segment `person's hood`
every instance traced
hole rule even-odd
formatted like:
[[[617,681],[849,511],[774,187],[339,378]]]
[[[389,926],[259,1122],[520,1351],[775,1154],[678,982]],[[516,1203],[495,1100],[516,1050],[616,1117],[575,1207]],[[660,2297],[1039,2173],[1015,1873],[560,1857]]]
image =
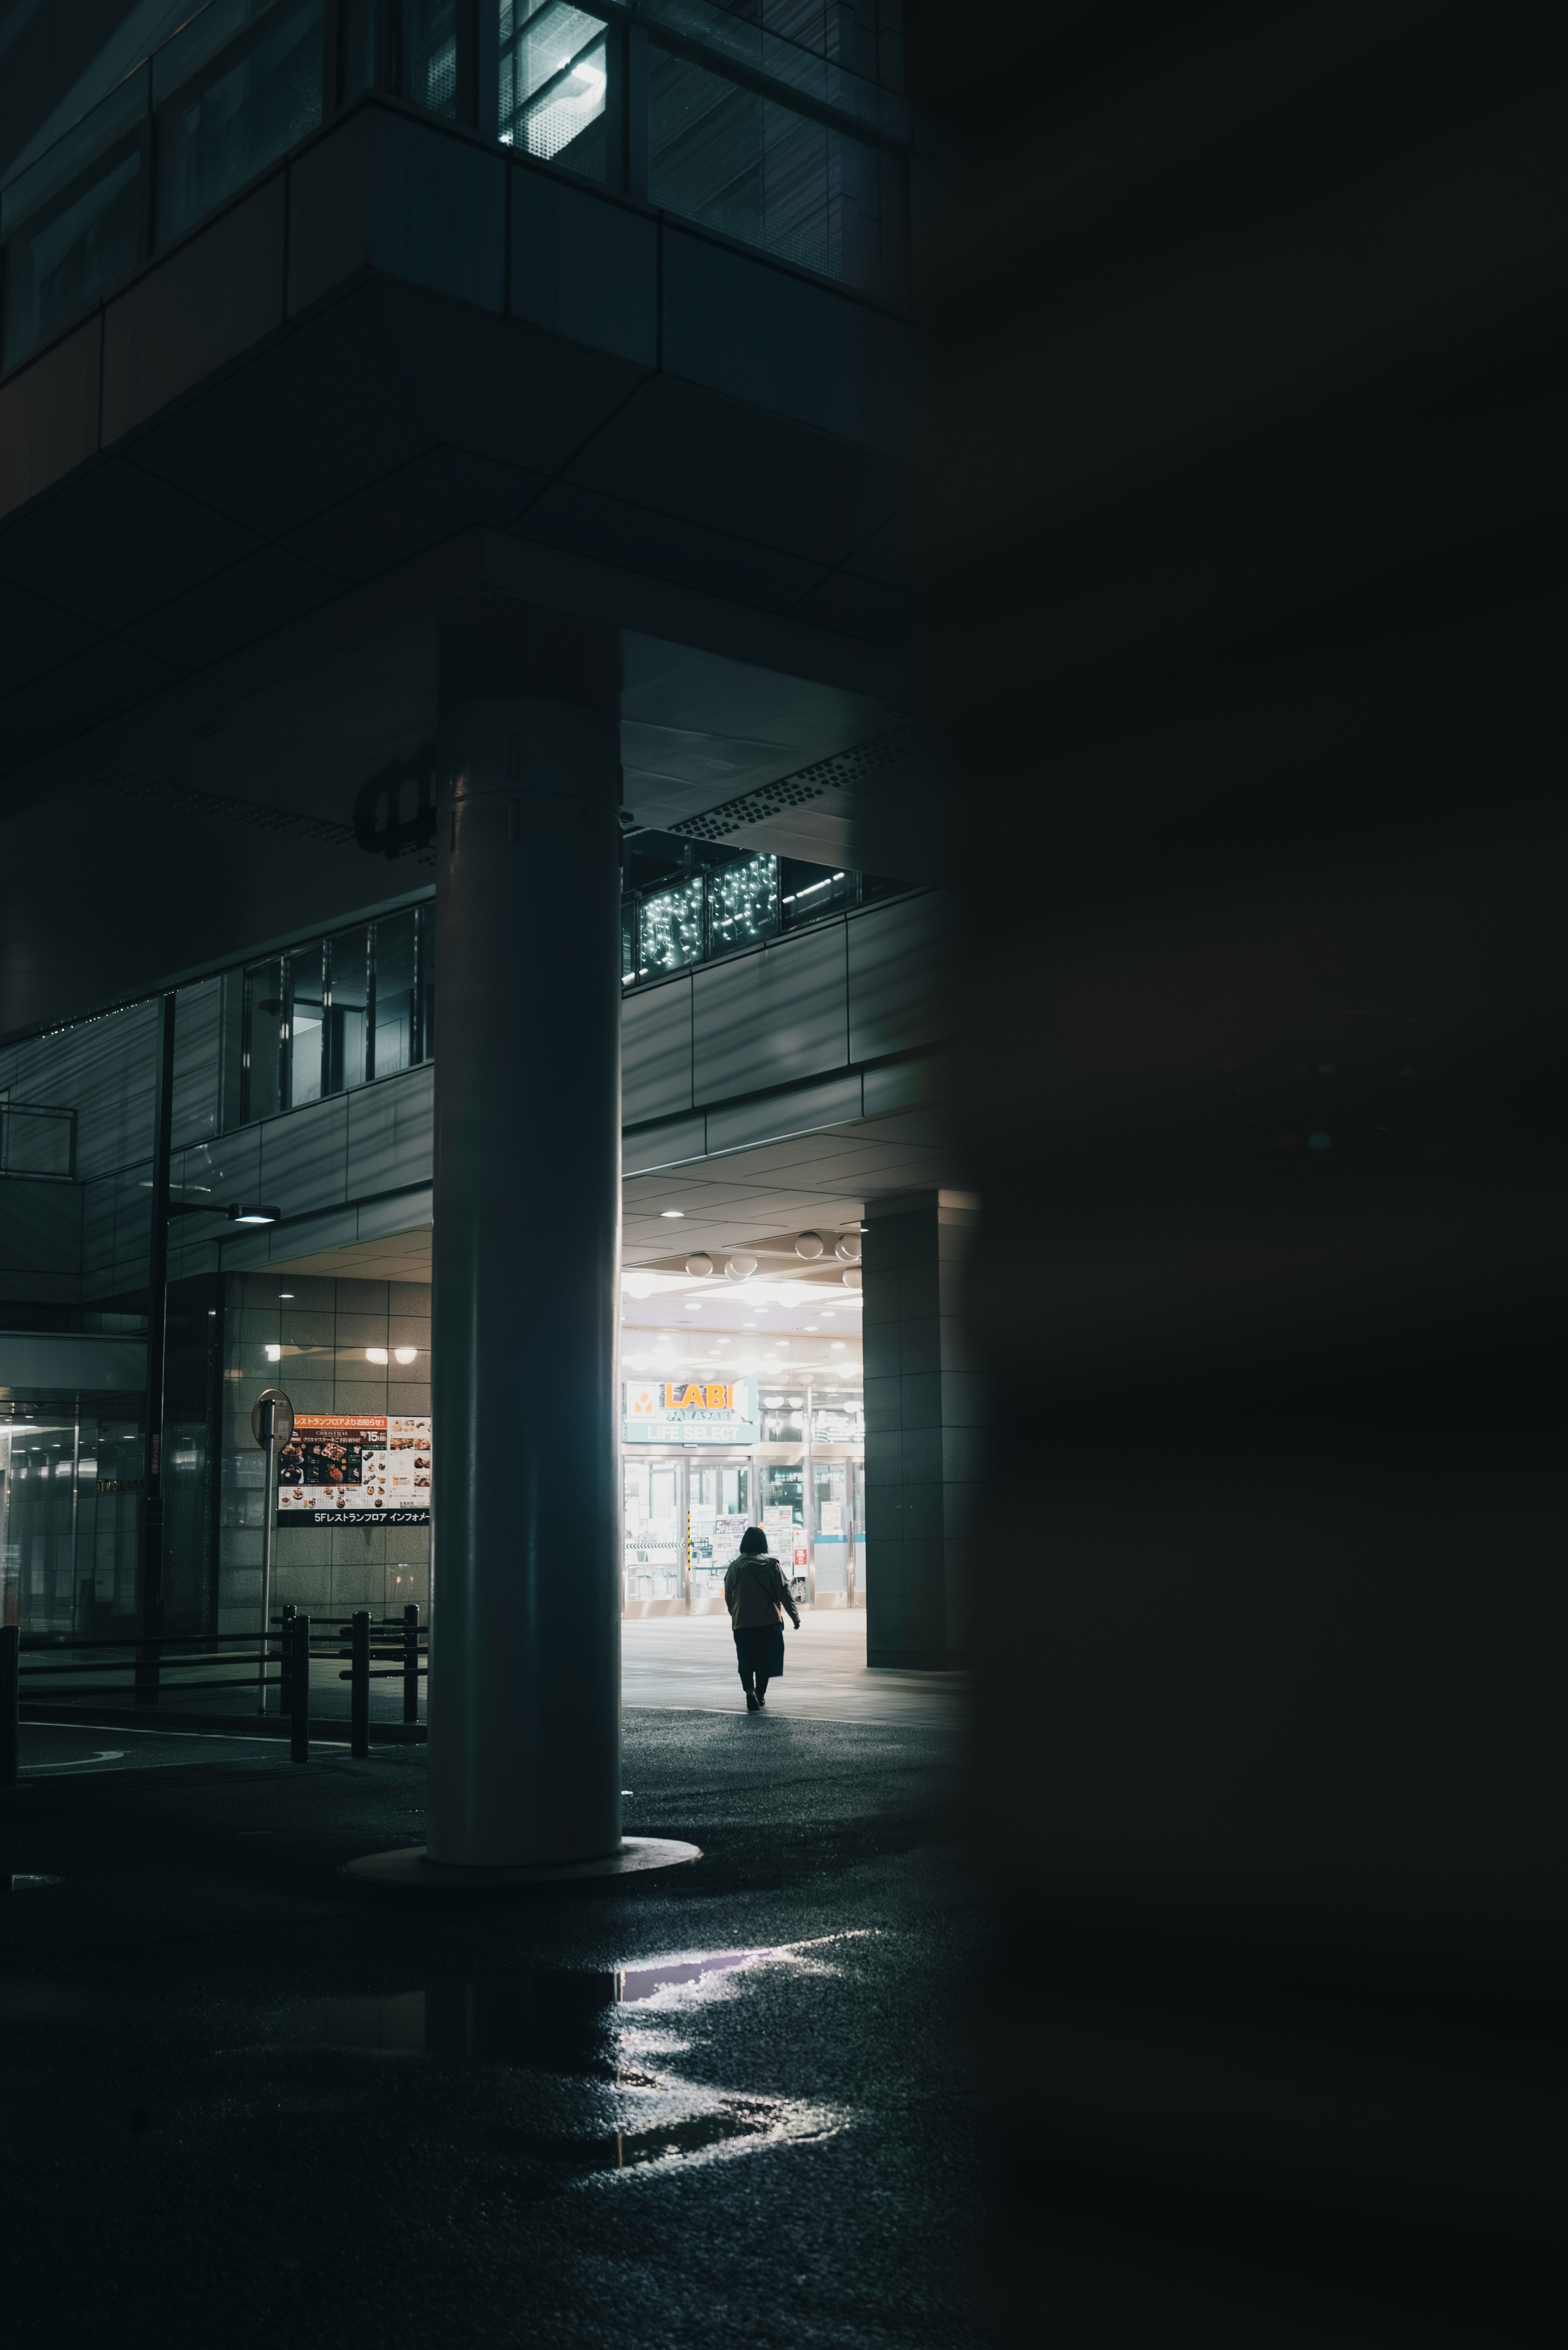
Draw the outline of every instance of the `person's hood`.
[[[777,1557],[770,1553],[760,1554],[738,1553],[731,1562],[731,1565],[763,1565],[771,1564],[777,1566],[780,1563]]]

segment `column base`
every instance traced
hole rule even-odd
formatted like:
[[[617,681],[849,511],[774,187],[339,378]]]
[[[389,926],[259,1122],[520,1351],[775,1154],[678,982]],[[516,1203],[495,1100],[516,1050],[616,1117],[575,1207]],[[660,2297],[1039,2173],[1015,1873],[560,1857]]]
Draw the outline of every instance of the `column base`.
[[[580,1862],[510,1866],[466,1866],[431,1862],[424,1847],[406,1848],[364,1856],[344,1865],[339,1873],[358,1882],[440,1896],[625,1875],[684,1865],[701,1858],[701,1847],[684,1842],[643,1837],[627,1837],[616,1853]]]

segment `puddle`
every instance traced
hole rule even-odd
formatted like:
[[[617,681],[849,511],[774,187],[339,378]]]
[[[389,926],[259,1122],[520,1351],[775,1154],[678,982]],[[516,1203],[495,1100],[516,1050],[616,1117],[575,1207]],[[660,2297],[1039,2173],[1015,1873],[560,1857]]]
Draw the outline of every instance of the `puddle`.
[[[327,2045],[451,2056],[568,2071],[602,2070],[612,2054],[607,2028],[618,2008],[647,2003],[668,1992],[699,1993],[704,1984],[783,1953],[768,1948],[709,1953],[623,1970],[543,1970],[444,1983],[386,1998],[326,2001],[301,2018],[304,2036]]]
[[[698,1953],[616,1970],[533,1970],[441,1983],[385,1998],[326,2001],[296,2013],[295,2036],[322,2047],[515,2067],[535,2080],[517,2084],[523,2105],[518,2125],[501,2133],[507,2149],[524,2161],[533,2180],[523,2191],[553,2194],[588,2176],[732,2154],[752,2147],[819,2137],[842,2127],[845,2117],[801,2103],[772,2102],[627,2065],[632,2054],[645,2068],[679,2054],[688,2043],[654,2025],[660,2012],[672,2023],[707,1996],[726,1993],[738,1971],[764,1961],[790,1960],[810,1945]],[[639,2011],[648,2024],[631,2030],[628,2011]],[[570,2126],[587,2101],[584,2129]],[[581,2088],[567,2091],[562,2076],[575,2076]],[[538,2127],[546,2119],[567,2126]]]

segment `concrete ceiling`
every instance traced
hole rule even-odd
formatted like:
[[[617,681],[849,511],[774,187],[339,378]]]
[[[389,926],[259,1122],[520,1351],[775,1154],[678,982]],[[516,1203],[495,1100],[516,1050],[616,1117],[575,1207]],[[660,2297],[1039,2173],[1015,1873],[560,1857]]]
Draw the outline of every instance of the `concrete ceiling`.
[[[946,1139],[938,1113],[927,1107],[851,1122],[630,1178],[623,1185],[623,1261],[627,1268],[682,1274],[680,1291],[709,1301],[716,1314],[731,1289],[722,1277],[684,1278],[684,1257],[704,1249],[722,1265],[724,1253],[742,1251],[758,1257],[759,1280],[799,1291],[787,1308],[795,1318],[850,1297],[836,1260],[804,1261],[794,1253],[794,1234],[810,1228],[828,1238],[860,1223],[867,1200],[909,1191],[950,1187],[955,1179],[953,1145]],[[268,1272],[419,1282],[431,1280],[432,1226],[428,1222],[396,1234],[269,1263]],[[656,1294],[647,1301],[655,1321],[664,1310]]]

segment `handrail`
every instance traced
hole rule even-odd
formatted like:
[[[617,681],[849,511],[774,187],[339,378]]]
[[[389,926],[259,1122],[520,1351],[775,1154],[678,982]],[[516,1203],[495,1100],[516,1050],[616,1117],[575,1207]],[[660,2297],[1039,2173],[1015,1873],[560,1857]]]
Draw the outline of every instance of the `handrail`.
[[[348,1620],[348,1648],[335,1622],[315,1629],[309,1617],[286,1608],[279,1624],[255,1635],[254,1646],[220,1649],[203,1644],[223,1636],[158,1635],[99,1643],[88,1638],[51,1643],[45,1655],[56,1657],[61,1648],[89,1649],[106,1645],[136,1651],[133,1656],[25,1662],[19,1626],[0,1627],[0,1787],[17,1784],[20,1708],[23,1679],[67,1678],[113,1671],[130,1676],[124,1686],[138,1704],[158,1703],[163,1668],[261,1663],[262,1671],[237,1679],[192,1674],[182,1686],[201,1694],[234,1689],[278,1688],[280,1711],[290,1725],[291,1760],[308,1762],[311,1660],[349,1661],[349,1670],[337,1677],[350,1683],[350,1753],[362,1760],[369,1753],[369,1681],[401,1679],[403,1727],[417,1726],[420,1676],[428,1669],[429,1627],[419,1623],[417,1607],[411,1605],[403,1612],[399,1646],[374,1645],[370,1613],[359,1609]],[[279,1670],[269,1676],[265,1664],[276,1648]],[[399,1660],[383,1670],[372,1668],[373,1658]]]

